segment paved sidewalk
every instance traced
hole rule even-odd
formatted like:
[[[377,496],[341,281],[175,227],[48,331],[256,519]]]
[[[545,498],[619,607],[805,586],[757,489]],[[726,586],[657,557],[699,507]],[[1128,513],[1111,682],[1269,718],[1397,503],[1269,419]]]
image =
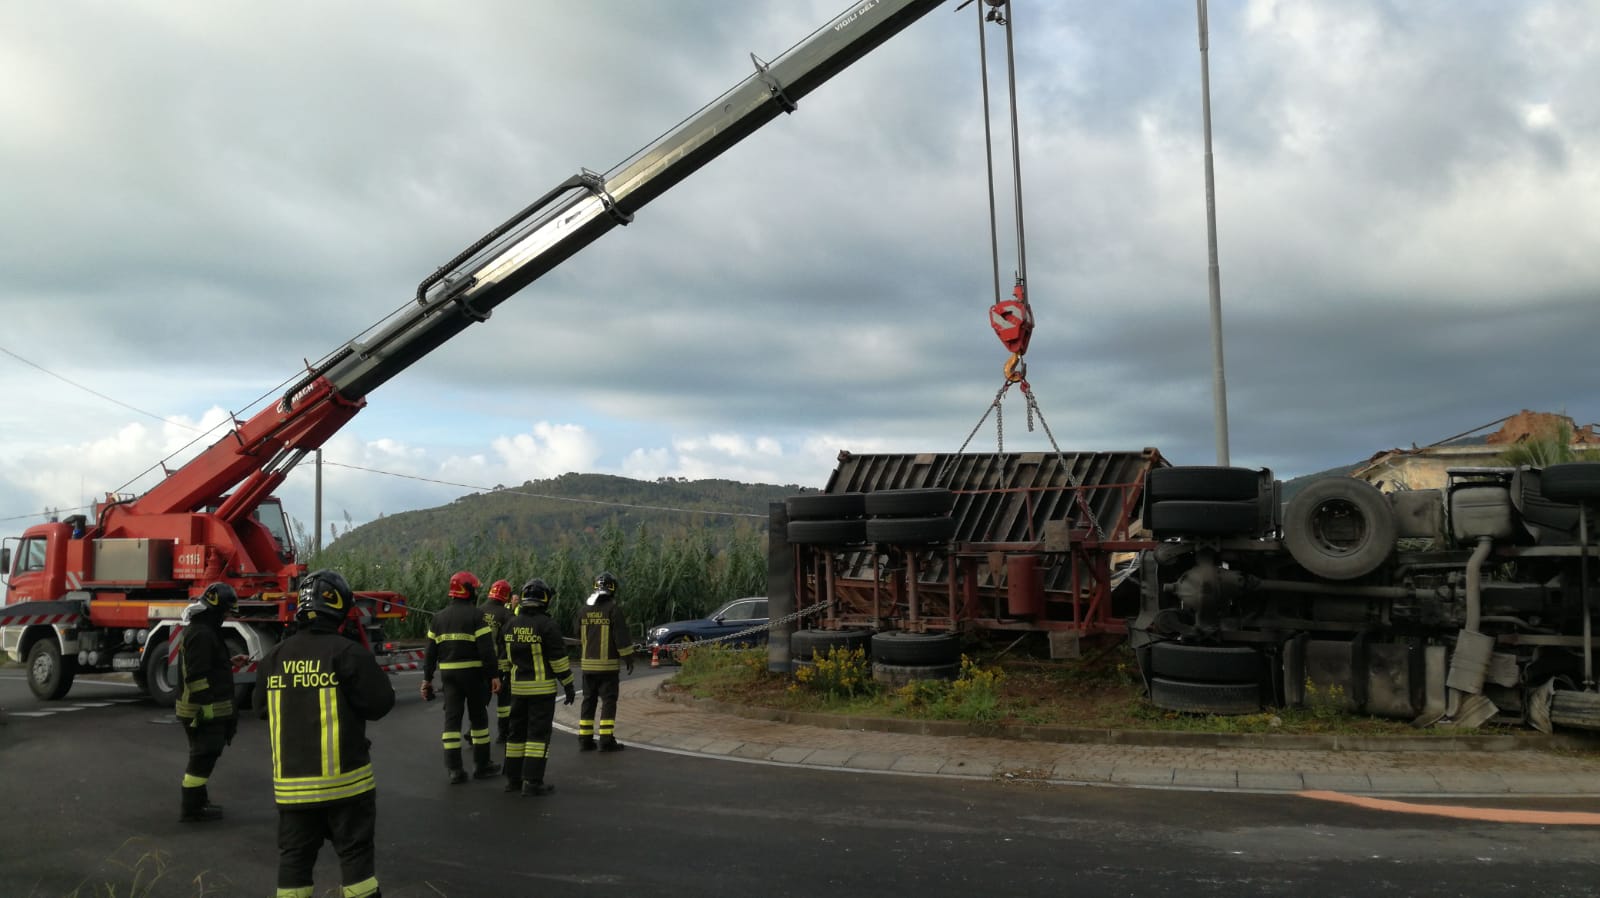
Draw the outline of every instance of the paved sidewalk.
[[[966,736],[957,737],[826,727],[747,718],[710,703],[657,694],[666,674],[623,680],[619,702],[617,738],[631,746],[739,760],[827,769],[972,778],[1016,778],[1060,783],[1267,792],[1329,791],[1376,796],[1523,796],[1600,797],[1600,754],[1522,750],[1337,750],[1068,743]],[[578,705],[557,706],[557,727],[575,733]]]

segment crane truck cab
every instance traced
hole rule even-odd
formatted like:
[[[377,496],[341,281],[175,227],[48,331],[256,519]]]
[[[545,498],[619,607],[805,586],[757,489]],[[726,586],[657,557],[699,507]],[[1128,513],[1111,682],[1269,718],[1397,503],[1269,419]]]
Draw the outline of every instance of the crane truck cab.
[[[135,518],[136,525],[108,529],[102,522],[103,504],[92,527],[84,517],[36,525],[0,544],[0,580],[7,586],[6,603],[0,609],[0,650],[24,666],[31,691],[42,700],[64,699],[78,673],[126,673],[161,706],[175,703],[179,687],[173,668],[182,611],[207,584],[220,580],[233,585],[241,597],[236,615],[223,623],[229,655],[258,659],[286,633],[294,618],[298,578],[304,574],[280,500],[268,496],[235,526],[218,520],[216,503],[199,512]],[[381,656],[388,652],[382,624],[406,616],[405,599],[393,593],[357,593],[359,619],[351,633]],[[254,683],[253,666],[248,665],[236,675],[241,702]],[[127,501],[114,496],[107,504]]]

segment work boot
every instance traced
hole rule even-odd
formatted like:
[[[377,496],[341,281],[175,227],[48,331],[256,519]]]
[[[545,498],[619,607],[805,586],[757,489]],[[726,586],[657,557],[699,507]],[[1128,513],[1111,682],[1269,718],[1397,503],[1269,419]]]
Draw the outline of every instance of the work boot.
[[[473,774],[473,779],[488,779],[501,774],[501,765],[492,761],[492,750],[490,744],[483,744],[474,746],[474,754],[475,768]]]
[[[599,741],[598,750],[601,752],[616,752],[624,750],[625,746],[619,742],[612,736],[602,736]]]
[[[522,797],[540,797],[548,795],[554,791],[554,787],[543,782],[543,778],[547,763],[547,758],[537,758],[526,761],[525,771],[526,777],[523,782],[522,791]]]
[[[209,797],[207,784],[198,787],[201,792],[202,803],[205,808],[214,809],[221,814],[223,809],[221,805],[216,804],[211,801]]]
[[[504,765],[504,771],[507,781],[505,792],[515,792],[519,791],[524,780],[523,777],[524,759],[520,757],[506,758]]]
[[[579,736],[580,751],[592,751],[596,749],[597,745],[593,736]]]
[[[221,819],[223,815],[221,809],[214,806],[209,807],[204,804],[204,787],[183,787],[179,822],[189,823],[206,822],[213,822]]]
[[[465,783],[468,779],[468,775],[464,768],[451,768],[448,770],[449,778],[449,783],[452,785]]]

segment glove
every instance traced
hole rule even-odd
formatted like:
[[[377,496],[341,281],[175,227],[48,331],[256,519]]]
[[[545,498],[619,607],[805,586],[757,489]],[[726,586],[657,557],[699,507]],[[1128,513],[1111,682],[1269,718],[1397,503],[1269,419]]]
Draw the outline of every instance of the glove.
[[[575,697],[575,690],[572,683],[568,683],[564,685],[564,705],[570,705],[574,703]]]
[[[225,744],[230,745],[234,738],[237,732],[238,720],[236,716],[226,718],[224,725],[224,730]]]
[[[634,661],[633,656],[631,654],[623,656],[623,660],[627,674],[632,674],[634,670]]]
[[[420,686],[420,695],[425,702],[431,702],[435,697],[435,692],[433,684],[430,680],[423,680]]]

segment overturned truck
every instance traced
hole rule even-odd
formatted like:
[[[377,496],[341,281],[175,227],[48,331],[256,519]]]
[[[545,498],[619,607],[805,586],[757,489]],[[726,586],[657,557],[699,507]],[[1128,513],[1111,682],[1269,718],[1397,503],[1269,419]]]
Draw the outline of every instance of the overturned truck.
[[[876,455],[843,455],[823,492],[797,496],[772,509],[769,581],[773,618],[784,621],[768,648],[772,668],[787,670],[834,646],[867,646],[886,680],[952,674],[963,638],[1044,632],[1054,654],[1071,654],[1086,636],[1129,639],[1153,704],[1173,710],[1230,715],[1329,700],[1359,712],[1467,728],[1494,721],[1600,730],[1592,618],[1600,574],[1593,534],[1600,498],[1600,462],[1574,462],[1541,468],[1452,468],[1443,489],[1384,492],[1360,479],[1333,477],[1309,481],[1290,498],[1269,470],[1169,465],[1156,449],[1141,452]]]

